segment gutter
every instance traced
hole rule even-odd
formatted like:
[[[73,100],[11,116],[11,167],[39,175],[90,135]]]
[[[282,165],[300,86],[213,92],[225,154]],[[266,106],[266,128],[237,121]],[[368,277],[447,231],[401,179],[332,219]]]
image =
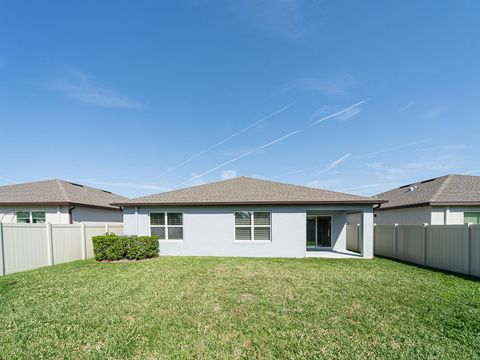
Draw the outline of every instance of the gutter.
[[[139,203],[141,202],[124,203],[118,202],[112,203],[112,205],[121,207],[130,206],[134,207],[135,206],[219,206],[242,205],[327,205],[350,204],[366,204],[379,205],[388,201],[384,200],[362,200],[350,201],[344,200],[346,201],[243,201],[221,202],[159,202]]]

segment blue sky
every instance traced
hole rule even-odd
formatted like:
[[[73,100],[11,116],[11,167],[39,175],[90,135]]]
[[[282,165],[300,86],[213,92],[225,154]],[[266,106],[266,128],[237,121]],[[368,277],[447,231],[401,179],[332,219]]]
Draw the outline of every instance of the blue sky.
[[[266,1],[20,1],[0,1],[0,126],[1,136],[0,185],[43,179],[58,178],[85,183],[131,197],[242,175],[361,194],[370,195],[410,182],[451,173],[480,174],[479,148],[480,112],[480,26],[478,1],[302,1],[298,0]]]

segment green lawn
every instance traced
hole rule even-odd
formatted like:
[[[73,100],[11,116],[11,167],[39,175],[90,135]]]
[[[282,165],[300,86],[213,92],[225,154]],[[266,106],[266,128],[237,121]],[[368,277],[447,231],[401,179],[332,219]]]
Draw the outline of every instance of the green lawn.
[[[261,259],[164,257],[135,263],[97,263],[93,261],[83,261],[6,276],[0,279],[0,359],[76,358],[98,359],[146,358],[365,358],[478,358],[480,354],[480,282],[469,279],[386,260]]]

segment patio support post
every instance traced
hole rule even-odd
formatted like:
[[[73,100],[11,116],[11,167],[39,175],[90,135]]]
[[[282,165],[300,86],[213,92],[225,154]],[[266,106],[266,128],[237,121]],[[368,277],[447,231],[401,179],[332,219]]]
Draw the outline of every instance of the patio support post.
[[[363,210],[361,220],[361,254],[363,258],[371,259],[374,255],[374,245],[373,234],[374,230],[373,223],[373,208],[368,208]]]

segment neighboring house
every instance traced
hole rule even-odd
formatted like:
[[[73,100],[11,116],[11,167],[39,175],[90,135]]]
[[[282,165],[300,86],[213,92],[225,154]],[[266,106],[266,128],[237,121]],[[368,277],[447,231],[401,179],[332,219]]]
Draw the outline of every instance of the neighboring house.
[[[346,215],[351,212],[361,213],[361,228],[360,232],[362,256],[366,258],[373,258],[373,206],[383,200],[323,190],[244,177],[211,183],[114,203],[124,208],[124,234],[141,235],[158,235],[160,239],[160,255],[238,256],[285,257],[305,257],[308,250],[332,249],[338,251],[346,251]]]
[[[375,198],[388,201],[375,210],[375,224],[417,224],[444,225],[463,224],[467,223],[474,224],[480,224],[480,176],[472,176],[453,174],[406,185],[377,195]]]
[[[55,224],[66,224],[78,222],[123,222],[122,212],[118,206],[110,205],[115,201],[122,201],[127,199],[110,192],[62,180],[50,180],[4,186],[0,186],[0,222],[11,223],[38,223],[49,222]]]

